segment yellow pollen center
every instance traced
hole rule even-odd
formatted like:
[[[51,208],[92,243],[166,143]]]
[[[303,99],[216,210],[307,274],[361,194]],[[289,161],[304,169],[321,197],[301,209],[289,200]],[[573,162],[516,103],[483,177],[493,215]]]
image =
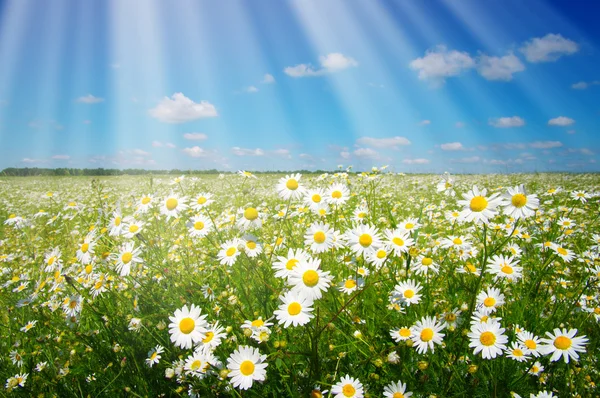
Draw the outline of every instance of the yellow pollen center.
[[[150,360],[154,361],[152,360],[156,359],[157,355],[158,355],[157,352],[153,352],[151,356],[150,355]]]
[[[196,221],[194,224],[194,229],[196,230],[200,230],[204,229],[204,225],[205,226],[203,222],[201,221]]]
[[[488,346],[493,346],[496,341],[496,337],[493,332],[485,331],[487,332],[483,332],[480,336],[480,341],[483,345]]]
[[[404,244],[404,240],[398,237],[394,237],[392,240],[395,245],[399,246],[403,246]]]
[[[517,357],[522,357],[524,355],[522,350],[517,348],[512,351],[512,354]]]
[[[186,317],[181,320],[179,324],[179,328],[182,333],[186,334],[190,334],[195,328],[195,322],[192,318],[188,317]]]
[[[414,228],[414,224],[412,223],[408,223],[405,225],[405,229],[410,229]]]
[[[454,322],[456,319],[456,315],[453,313],[449,313],[445,315],[445,320],[449,322]]]
[[[413,290],[409,289],[407,289],[404,293],[404,297],[407,298],[412,298],[414,295],[415,294]]]
[[[196,370],[200,369],[201,365],[202,365],[202,361],[198,360],[196,360],[191,364],[190,368],[192,371],[196,371]]]
[[[253,374],[254,372],[255,366],[253,362],[249,360],[244,360],[240,365],[240,371],[244,376],[248,376]]]
[[[173,198],[169,198],[166,202],[166,206],[169,211],[171,211],[175,209],[178,205],[178,203],[177,199]]]
[[[356,391],[354,387],[350,384],[343,385],[342,392],[345,397],[352,397],[354,396]]]
[[[83,243],[85,244],[82,244],[81,248],[81,252],[86,254],[89,249],[89,244],[87,243]]]
[[[432,329],[430,328],[426,328],[424,329],[423,329],[420,335],[421,340],[425,342],[432,340],[434,333]]]
[[[514,271],[512,267],[506,264],[501,268],[501,271],[505,274],[513,274]]]
[[[47,263],[49,264],[47,265],[53,265],[54,261],[55,263],[56,257],[52,256],[54,257],[51,257],[49,258]]]
[[[289,315],[295,316],[299,314],[300,313],[302,308],[300,304],[297,302],[292,302],[288,307],[288,311]]]
[[[303,282],[306,286],[313,287],[317,284],[319,280],[319,276],[317,272],[313,270],[307,270],[303,275]]]
[[[262,319],[259,319],[252,321],[251,325],[256,328],[260,327],[264,325],[264,321]]]
[[[324,232],[320,231],[318,231],[314,233],[313,238],[316,243],[321,244],[326,241],[326,236]]]
[[[538,367],[534,365],[531,370],[532,373],[537,373],[539,371],[539,367]]]
[[[289,179],[286,183],[286,188],[290,190],[294,190],[298,189],[299,185],[297,180],[293,179]]]
[[[71,302],[70,300],[69,306],[71,309],[75,309],[77,305],[78,304],[76,300],[72,300]]]
[[[342,192],[338,190],[336,190],[332,192],[331,197],[335,199],[340,199],[342,196]]]
[[[254,208],[247,208],[244,212],[244,217],[248,220],[253,221],[257,219],[258,217],[258,211]]]
[[[369,247],[372,243],[373,239],[372,238],[369,234],[362,234],[359,238],[359,244],[364,247]]]
[[[321,197],[319,194],[316,194],[312,195],[312,201],[316,203],[320,203],[322,198]]]
[[[237,249],[235,247],[231,247],[229,248],[228,248],[226,252],[226,256],[230,257],[234,255],[235,254]]]
[[[127,252],[123,254],[121,260],[122,258],[122,262],[125,264],[129,263],[132,259],[132,254],[131,252]]]
[[[203,196],[202,196],[197,199],[197,204],[200,204],[201,205],[207,202],[207,198]]]
[[[357,285],[356,281],[352,279],[347,279],[344,284],[345,288],[350,289],[352,289],[356,287]]]
[[[392,397],[393,398],[403,398],[405,397],[404,394],[403,394],[399,392],[395,392]]]
[[[211,341],[214,337],[214,332],[210,331],[209,330],[206,334],[206,336],[202,341],[203,343],[207,343]]]
[[[252,241],[248,241],[246,244],[247,248],[252,249],[250,250],[254,250],[257,246],[257,244],[256,243]]]
[[[408,337],[412,334],[411,333],[410,329],[406,328],[401,328],[399,332],[399,335],[403,337]]]
[[[378,259],[382,259],[385,258],[387,253],[386,254],[385,250],[378,250],[376,254],[376,256]]]
[[[430,266],[433,262],[434,261],[430,258],[426,257],[422,259],[422,265],[426,266]]]
[[[129,232],[134,233],[136,233],[139,229],[139,227],[137,225],[133,224],[129,226]]]
[[[566,336],[558,336],[554,341],[554,346],[558,349],[562,350],[566,350],[571,347],[572,343],[571,339]]]
[[[558,249],[557,247],[557,252],[562,255],[566,255],[568,252],[564,248],[560,247]]]
[[[121,223],[121,217],[116,217],[114,221],[114,225],[117,226],[119,226]]]
[[[287,261],[286,265],[286,269],[291,271],[292,270],[295,268],[298,262],[298,260],[296,259],[291,259]]]
[[[529,349],[535,349],[537,348],[537,344],[533,340],[529,339],[527,340],[525,340],[524,345]]]
[[[144,205],[148,204],[151,200],[149,197],[143,197],[141,201],[142,204]]]
[[[88,275],[89,274],[92,272],[93,268],[91,264],[88,264],[87,266],[86,264],[85,271]]]
[[[458,238],[454,238],[456,239],[453,239],[453,244],[458,245],[462,245],[463,242],[462,239]]]
[[[493,307],[495,305],[496,301],[496,299],[492,297],[487,297],[483,302],[486,307]]]
[[[480,212],[486,209],[488,205],[488,202],[486,198],[482,196],[476,196],[470,200],[470,207],[471,211],[476,212]]]
[[[527,197],[523,194],[519,193],[512,196],[511,201],[512,205],[517,208],[520,208],[526,205],[527,201]]]

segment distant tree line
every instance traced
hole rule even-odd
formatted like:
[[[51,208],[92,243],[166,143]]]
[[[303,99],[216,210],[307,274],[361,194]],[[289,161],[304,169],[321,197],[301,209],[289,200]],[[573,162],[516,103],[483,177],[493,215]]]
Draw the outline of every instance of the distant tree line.
[[[215,169],[205,170],[181,170],[177,169],[165,170],[125,169],[113,169],[97,168],[93,169],[67,168],[6,168],[0,172],[0,176],[110,176],[133,175],[195,175],[218,174],[231,174],[231,171],[220,171]],[[315,171],[299,170],[298,172],[302,174],[322,174],[330,171],[319,170]],[[255,174],[284,173],[289,173],[289,171],[250,171]]]

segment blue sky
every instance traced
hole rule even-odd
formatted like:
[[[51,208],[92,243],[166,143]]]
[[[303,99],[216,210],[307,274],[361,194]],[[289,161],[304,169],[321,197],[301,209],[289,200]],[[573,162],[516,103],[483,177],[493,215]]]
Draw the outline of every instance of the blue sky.
[[[241,1],[68,1],[0,0],[0,167],[107,167],[116,168],[254,170],[334,169],[340,164],[361,169],[387,164],[399,172],[431,172],[600,171],[600,54],[598,49],[600,4],[588,1],[482,1],[478,0],[368,1],[321,0]]]

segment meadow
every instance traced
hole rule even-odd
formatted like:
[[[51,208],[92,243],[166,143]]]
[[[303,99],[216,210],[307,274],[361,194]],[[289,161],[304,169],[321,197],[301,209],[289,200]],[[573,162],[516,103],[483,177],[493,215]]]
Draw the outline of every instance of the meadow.
[[[598,396],[600,360],[600,174],[402,175],[382,168],[363,173],[344,171],[320,175],[239,173],[216,176],[0,177],[0,376],[4,383],[0,395],[52,397],[180,396],[287,397],[587,397]]]

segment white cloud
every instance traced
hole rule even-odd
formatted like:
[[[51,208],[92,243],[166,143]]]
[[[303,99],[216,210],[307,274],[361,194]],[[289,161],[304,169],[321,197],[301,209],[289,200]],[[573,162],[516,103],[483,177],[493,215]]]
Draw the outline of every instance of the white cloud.
[[[196,103],[181,93],[175,93],[170,97],[164,97],[155,108],[149,110],[149,115],[165,123],[181,123],[203,118],[214,117],[218,116],[215,106],[207,101],[203,101]]]
[[[432,80],[435,82],[443,83],[445,78],[459,75],[462,71],[475,67],[475,60],[466,52],[461,52],[454,50],[450,51],[443,45],[439,45],[435,49],[427,50],[424,57],[412,60],[409,65],[411,69],[419,71],[419,79],[424,80]]]
[[[541,38],[534,38],[529,41],[524,43],[520,50],[525,56],[528,62],[534,63],[543,62],[550,62],[558,60],[561,56],[574,54],[580,49],[577,43],[571,40],[565,38],[559,34],[548,34]]]
[[[340,156],[344,159],[349,159],[350,157],[350,152],[346,151],[342,151],[341,153],[340,151]]]
[[[182,136],[187,140],[191,140],[200,141],[206,140],[208,137],[206,134],[202,133],[186,133]]]
[[[431,123],[431,121],[429,120],[423,120],[418,124],[423,125],[430,125]]]
[[[567,126],[571,125],[575,123],[575,120],[568,117],[560,116],[549,120],[548,125],[553,126]]]
[[[311,64],[299,64],[295,66],[284,68],[284,73],[292,77],[301,77],[318,76],[338,71],[352,67],[358,66],[357,61],[340,53],[331,53],[327,55],[319,57],[321,68],[316,70]]]
[[[59,160],[69,160],[70,158],[70,156],[68,155],[56,155],[52,156],[52,159]]]
[[[571,88],[581,90],[587,89],[589,85],[587,82],[581,81],[580,82],[572,84],[571,87]]]
[[[259,91],[259,89],[257,87],[253,86],[249,86],[244,89],[244,91],[248,93],[255,93]]]
[[[568,129],[567,134],[571,134],[571,135],[576,133],[576,131],[574,130],[569,130]]]
[[[204,149],[198,146],[195,146],[191,147],[182,149],[182,152],[186,154],[191,157],[197,158],[200,157],[204,157],[208,155],[208,152]]]
[[[580,151],[582,154],[587,155],[594,155],[594,152],[587,148],[581,148]]]
[[[41,159],[24,158],[20,161],[23,163],[45,163],[45,160]]]
[[[441,144],[441,149],[445,151],[452,151],[465,150],[465,149],[462,144],[463,143],[457,142],[450,142],[452,143],[447,143]]]
[[[548,149],[562,147],[563,145],[561,142],[557,141],[535,141],[531,143],[528,145],[532,148],[539,149]]]
[[[429,159],[421,158],[418,158],[414,159],[405,159],[401,162],[404,164],[408,164],[412,165],[419,164],[429,164],[430,162],[430,160]]]
[[[353,153],[356,157],[363,158],[375,158],[379,156],[378,152],[370,148],[359,148],[355,150],[354,149]]]
[[[99,103],[104,101],[104,99],[99,97],[96,97],[90,94],[88,94],[88,95],[77,98],[76,102],[77,101],[79,103],[92,104]]]
[[[168,142],[164,144],[166,145],[165,146],[168,148],[176,148],[176,145],[172,143]]]
[[[142,156],[148,156],[152,155],[150,153],[140,149],[133,149],[129,151],[127,151],[135,155]]]
[[[478,156],[474,156],[470,157],[466,157],[457,159],[451,159],[450,162],[457,163],[475,163],[480,161],[482,159]]]
[[[291,159],[291,154],[289,150],[287,149],[277,149],[273,151],[271,151],[273,155],[282,157],[286,158]]]
[[[398,136],[394,137],[384,138],[364,137],[360,137],[356,142],[361,145],[378,148],[385,148],[398,149],[399,146],[404,146],[412,144],[407,138]]]
[[[165,145],[162,142],[158,141],[153,141],[152,144],[152,146],[157,148],[162,147]]]
[[[488,80],[499,80],[508,81],[512,80],[514,73],[525,71],[525,67],[521,61],[512,52],[502,57],[497,57],[489,56],[484,54],[478,57],[478,63],[477,70],[479,74]]]
[[[249,149],[237,147],[232,147],[231,150],[232,153],[237,156],[263,156],[265,155],[265,151],[263,149],[259,148],[253,149]]]
[[[275,83],[275,79],[273,76],[273,75],[266,73],[268,74],[265,74],[261,83],[266,84],[270,84]]]
[[[515,116],[507,117],[493,118],[489,120],[489,124],[494,127],[499,128],[503,128],[520,127],[525,125],[525,121],[521,117]]]

